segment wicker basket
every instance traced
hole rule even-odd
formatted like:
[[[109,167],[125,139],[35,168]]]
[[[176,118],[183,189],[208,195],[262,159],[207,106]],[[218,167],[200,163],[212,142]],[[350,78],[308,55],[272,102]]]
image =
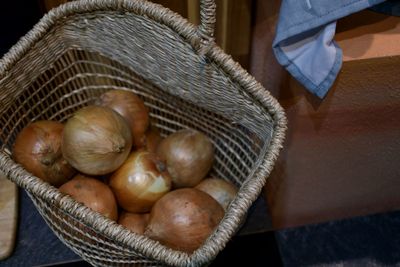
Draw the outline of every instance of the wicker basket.
[[[245,71],[217,46],[212,38],[215,19],[215,3],[210,0],[201,0],[201,22],[198,28],[166,8],[146,1],[111,1],[100,0],[71,2],[51,11],[3,57],[0,63],[0,168],[9,178],[27,191],[39,211],[56,235],[70,248],[91,264],[98,266],[201,266],[211,262],[236,232],[245,218],[247,210],[259,195],[282,145],[286,124],[284,112],[275,99]],[[14,140],[19,131],[30,122],[41,119],[64,121],[76,110],[94,101],[100,94],[109,89],[120,89],[133,91],[141,97],[150,109],[152,122],[159,128],[164,136],[184,127],[201,130],[211,138],[216,149],[216,161],[211,174],[231,181],[240,187],[239,192],[217,228],[201,247],[190,255],[182,252],[172,250],[144,236],[134,234],[110,220],[76,202],[53,187],[30,174],[12,160],[10,154]]]

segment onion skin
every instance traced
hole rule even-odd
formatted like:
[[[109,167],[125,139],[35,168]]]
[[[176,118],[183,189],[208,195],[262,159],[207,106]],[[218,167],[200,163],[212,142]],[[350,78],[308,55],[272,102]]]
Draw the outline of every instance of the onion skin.
[[[64,129],[62,141],[62,152],[65,159],[75,168],[84,174],[93,175],[102,175],[113,172],[123,163],[130,153],[132,142],[131,132],[125,119],[113,110],[109,108],[97,106],[88,106],[77,111],[67,122]]]
[[[108,107],[112,109],[117,112],[126,119],[130,127],[133,139],[133,143],[136,148],[140,148],[144,146],[145,133],[149,125],[149,112],[143,101],[136,95],[132,92],[123,90],[111,90],[102,94],[96,102],[97,105]]]
[[[62,134],[64,126],[61,123],[53,121],[36,121],[27,126],[18,134],[13,147],[13,159],[24,167],[29,172],[47,182],[57,187],[68,181],[75,173],[75,171],[71,165],[63,158],[61,150],[61,144]]]
[[[154,203],[164,195],[171,189],[171,178],[166,170],[165,165],[155,154],[144,150],[140,150],[132,153],[125,162],[111,177],[109,183],[117,199],[119,205],[125,210],[134,213],[142,213],[149,212]]]
[[[118,222],[120,224],[131,231],[139,234],[143,234],[148,223],[149,217],[149,213],[140,214],[136,213],[122,212],[119,217]]]
[[[156,153],[159,145],[163,139],[160,134],[158,129],[154,126],[151,125],[148,129],[145,134],[143,145],[144,149],[145,149],[150,152]]]
[[[224,215],[224,210],[211,196],[199,190],[192,188],[185,188],[172,191],[167,194],[156,202],[150,214],[149,222],[145,232],[145,235],[152,239],[159,241],[160,243],[173,249],[191,253],[202,245],[207,238],[214,230]]]
[[[108,186],[97,179],[78,174],[71,180],[60,187],[59,191],[65,194],[69,195],[78,202],[82,203],[93,210],[102,214],[106,217],[112,220],[116,221],[118,218],[118,210],[117,203],[114,196],[112,191]]]
[[[216,200],[224,209],[226,211],[228,207],[231,202],[235,197],[238,191],[237,187],[232,183],[222,179],[218,178],[206,178],[199,183],[195,188],[200,190],[208,194]]]
[[[214,159],[214,149],[212,144],[208,137],[197,131],[189,129],[185,129],[174,133],[165,138],[158,146],[157,153],[166,163],[168,172],[169,172],[172,178],[173,188],[192,187],[198,184],[207,174],[211,169]]]

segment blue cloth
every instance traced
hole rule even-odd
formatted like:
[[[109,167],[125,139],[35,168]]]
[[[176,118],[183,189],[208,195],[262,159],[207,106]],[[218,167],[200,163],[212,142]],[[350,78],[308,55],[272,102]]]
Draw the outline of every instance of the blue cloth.
[[[336,26],[336,21],[340,18],[370,7],[385,1],[383,0],[282,0],[276,34],[273,44],[273,49],[277,59],[291,74],[295,78],[311,92],[321,98],[325,96],[335,80],[342,63],[342,52],[333,39],[335,34]]]

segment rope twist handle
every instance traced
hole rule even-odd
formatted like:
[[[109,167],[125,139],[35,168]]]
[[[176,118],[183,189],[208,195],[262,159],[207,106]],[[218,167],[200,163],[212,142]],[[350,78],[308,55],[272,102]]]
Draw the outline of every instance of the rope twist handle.
[[[207,40],[212,39],[214,35],[214,31],[216,20],[216,7],[215,0],[200,0],[200,24],[198,28],[199,31],[199,35],[203,38]]]
[[[205,54],[210,48],[214,41],[214,31],[216,20],[216,7],[215,0],[200,0],[200,24],[198,27],[198,33],[200,37],[201,37],[203,41],[201,45],[199,50],[200,54]]]

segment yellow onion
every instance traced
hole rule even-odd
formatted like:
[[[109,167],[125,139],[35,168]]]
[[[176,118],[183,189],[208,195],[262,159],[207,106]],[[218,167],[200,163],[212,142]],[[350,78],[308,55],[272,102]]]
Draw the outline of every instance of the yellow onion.
[[[141,214],[137,213],[122,212],[119,217],[118,222],[118,223],[122,225],[131,231],[139,234],[143,234],[147,225],[149,218],[149,213],[145,213]]]
[[[214,149],[212,143],[204,134],[194,130],[186,129],[174,133],[165,138],[159,145],[157,149],[157,153],[166,163],[168,172],[169,172],[172,178],[173,188],[192,187],[198,184],[208,173],[212,166],[214,158]]]
[[[151,211],[148,225],[145,231],[145,235],[152,239],[159,241],[160,243],[173,249],[179,250],[190,253],[200,247],[217,226],[224,215],[224,211],[217,201],[207,194],[199,190],[192,188],[185,188],[172,191],[168,193],[159,200],[155,204]]]
[[[118,217],[118,209],[116,201],[114,196],[111,190],[108,186],[97,179],[78,174],[73,179],[66,183],[62,185],[59,189],[62,193],[69,195],[74,199],[95,211],[100,213],[112,220],[116,221]]]
[[[158,146],[163,139],[160,134],[158,129],[155,126],[151,125],[150,126],[146,132],[145,135],[143,145],[144,149],[145,149],[150,152],[156,153],[157,149]]]
[[[238,191],[237,187],[231,182],[218,178],[208,178],[201,181],[195,188],[200,190],[208,194],[214,198],[214,199],[224,208],[225,212],[230,203],[235,197]]]
[[[13,156],[14,160],[22,165],[29,172],[47,182],[55,186],[59,186],[69,180],[74,175],[75,171],[62,156],[61,147],[62,132],[64,127],[61,123],[53,121],[36,121],[25,127],[17,136],[13,148]]]
[[[155,202],[170,190],[171,186],[171,178],[166,170],[165,165],[155,154],[144,150],[140,150],[132,153],[124,163],[111,177],[109,181],[110,186],[114,193],[120,206],[125,210],[134,213],[140,213],[149,212]]]
[[[108,107],[119,113],[121,115],[126,119],[130,127],[132,135],[134,147],[138,148],[143,147],[145,133],[149,125],[149,114],[148,109],[143,102],[137,95],[132,92],[123,90],[111,90],[102,94],[96,102],[97,105]]]
[[[130,153],[132,142],[131,132],[125,119],[116,112],[109,108],[97,106],[88,106],[77,111],[67,122],[64,129],[62,143],[62,152],[65,159],[75,168],[83,173],[91,175],[103,175],[114,171],[123,163]]]

